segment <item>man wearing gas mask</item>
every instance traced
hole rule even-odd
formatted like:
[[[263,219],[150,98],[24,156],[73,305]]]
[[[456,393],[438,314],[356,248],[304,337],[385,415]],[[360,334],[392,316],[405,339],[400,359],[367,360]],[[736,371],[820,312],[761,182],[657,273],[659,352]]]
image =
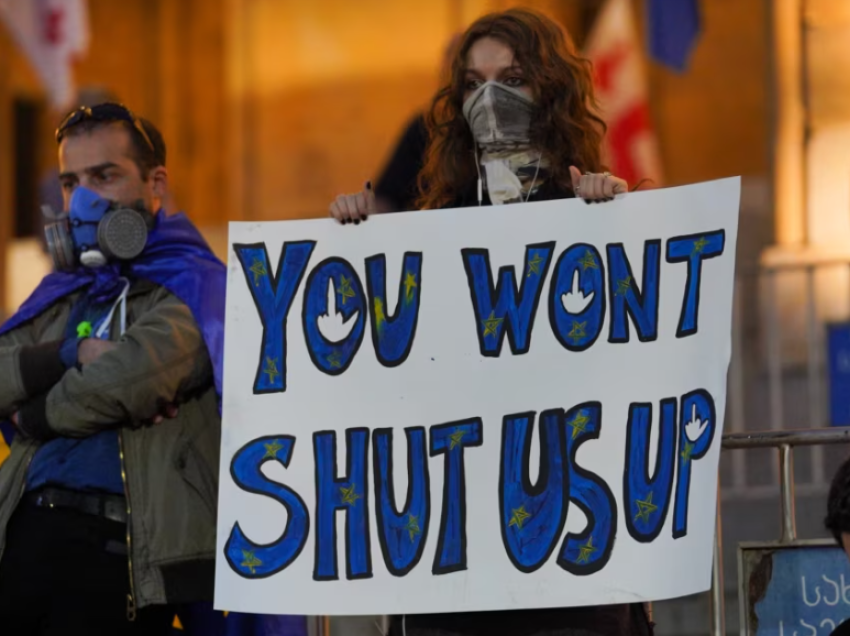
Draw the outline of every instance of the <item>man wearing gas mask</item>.
[[[160,209],[168,187],[164,143],[156,128],[116,103],[72,111],[56,132],[65,211],[49,214],[45,237],[56,267],[0,332],[0,415],[15,432],[10,455],[0,468],[0,624],[5,632],[18,635],[89,634],[169,634],[175,605],[212,600],[220,411],[225,269],[184,214],[168,217]]]

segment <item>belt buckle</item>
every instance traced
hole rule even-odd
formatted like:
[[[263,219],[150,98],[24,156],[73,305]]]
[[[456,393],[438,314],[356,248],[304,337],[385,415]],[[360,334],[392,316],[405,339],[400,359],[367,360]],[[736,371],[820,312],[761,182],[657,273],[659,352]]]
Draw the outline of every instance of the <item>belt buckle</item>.
[[[36,507],[49,508],[54,508],[53,503],[49,501],[46,496],[43,492],[38,494],[36,498],[34,504],[35,502]]]

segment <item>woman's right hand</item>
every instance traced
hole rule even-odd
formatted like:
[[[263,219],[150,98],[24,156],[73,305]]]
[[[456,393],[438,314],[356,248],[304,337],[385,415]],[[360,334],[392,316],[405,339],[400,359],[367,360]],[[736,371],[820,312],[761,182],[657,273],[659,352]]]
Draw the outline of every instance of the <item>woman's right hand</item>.
[[[367,181],[363,191],[353,194],[343,194],[338,196],[331,204],[329,210],[331,218],[332,217],[342,224],[354,223],[355,225],[367,220],[369,215],[376,213],[377,209],[374,191],[372,189],[370,181]]]

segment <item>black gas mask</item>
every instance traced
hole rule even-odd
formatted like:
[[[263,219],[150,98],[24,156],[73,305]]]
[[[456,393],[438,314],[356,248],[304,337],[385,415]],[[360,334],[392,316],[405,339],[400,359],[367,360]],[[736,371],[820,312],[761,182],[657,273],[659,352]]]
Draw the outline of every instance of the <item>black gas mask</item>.
[[[72,194],[68,214],[55,215],[48,205],[42,208],[45,219],[46,243],[56,269],[63,271],[74,270],[79,264],[88,267],[100,267],[111,261],[127,261],[138,257],[144,249],[155,219],[152,213],[145,208],[141,201],[132,207],[119,205],[102,198],[94,192],[83,187],[77,187]]]

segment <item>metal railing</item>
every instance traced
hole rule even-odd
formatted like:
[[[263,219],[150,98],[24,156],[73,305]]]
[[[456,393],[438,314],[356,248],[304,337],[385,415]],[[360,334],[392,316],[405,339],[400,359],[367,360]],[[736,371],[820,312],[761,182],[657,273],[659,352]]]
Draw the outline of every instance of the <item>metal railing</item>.
[[[825,325],[834,320],[850,320],[850,261],[846,258],[811,258],[807,261],[763,265],[754,270],[741,269],[736,279],[733,309],[732,350],[728,379],[728,402],[725,431],[735,434],[745,433],[754,413],[759,413],[758,422],[769,421],[771,430],[782,431],[790,419],[816,429],[829,425]],[[724,498],[767,496],[772,486],[753,486],[748,482],[746,460],[743,452],[731,455],[729,479],[723,489]],[[810,449],[809,468],[803,482],[810,491],[822,491],[827,483],[823,446],[815,445]],[[841,277],[846,283],[836,281],[838,287],[846,287],[847,307],[835,307],[835,294],[817,293],[829,287],[829,277]],[[787,405],[804,403],[805,407],[789,417]],[[779,467],[775,463],[771,468],[772,483],[779,480]]]
[[[793,545],[797,540],[795,505],[795,490],[793,456],[793,449],[798,446],[817,447],[833,444],[850,443],[850,427],[803,430],[775,430],[746,433],[731,433],[723,436],[722,445],[723,450],[763,448],[776,448],[778,452],[778,463],[781,521],[780,544]],[[713,570],[711,596],[711,636],[724,636],[726,632],[725,609],[724,604],[725,596],[722,554],[722,529],[721,498],[718,497]],[[745,585],[745,581],[738,580],[738,586]]]

